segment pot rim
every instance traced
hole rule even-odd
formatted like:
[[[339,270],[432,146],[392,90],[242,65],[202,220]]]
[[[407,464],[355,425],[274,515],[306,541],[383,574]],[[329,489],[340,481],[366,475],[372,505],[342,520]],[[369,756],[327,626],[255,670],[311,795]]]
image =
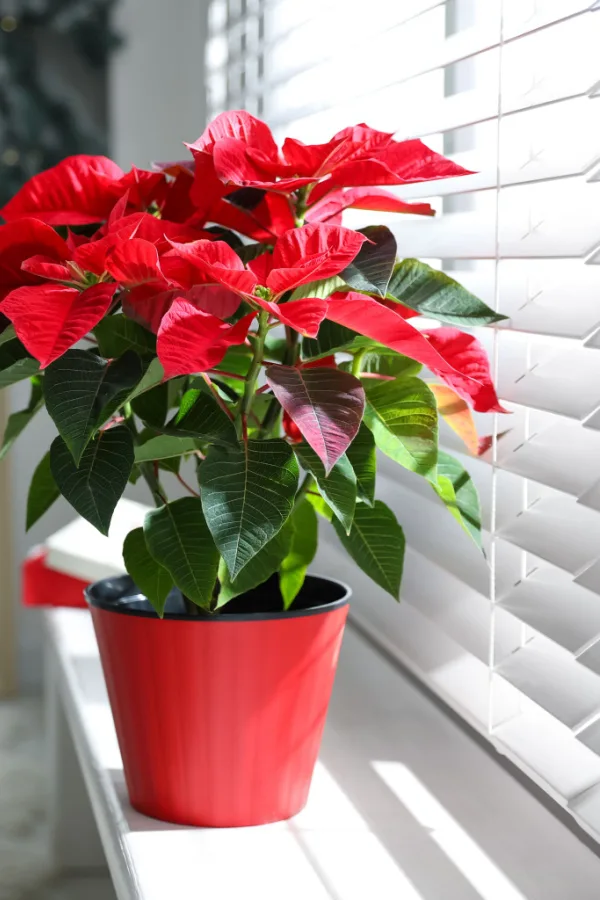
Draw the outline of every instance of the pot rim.
[[[271,612],[242,613],[213,615],[200,611],[200,615],[165,613],[162,619],[153,611],[129,608],[125,606],[120,606],[96,595],[94,589],[99,585],[130,577],[126,575],[116,576],[109,576],[97,581],[85,588],[84,595],[89,607],[116,614],[161,621],[177,621],[203,623],[240,622],[246,622],[301,618],[314,615],[325,614],[348,605],[353,591],[344,581],[317,573],[309,573],[305,578],[318,579],[340,586],[344,591],[343,597],[328,603],[296,610],[282,610]]]

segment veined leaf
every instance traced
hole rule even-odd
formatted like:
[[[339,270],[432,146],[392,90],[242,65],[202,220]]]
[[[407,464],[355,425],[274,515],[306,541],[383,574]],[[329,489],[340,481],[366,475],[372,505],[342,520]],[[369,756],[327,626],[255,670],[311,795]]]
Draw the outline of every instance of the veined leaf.
[[[9,341],[16,339],[16,333],[13,324],[8,324],[0,334],[0,346],[1,346]]]
[[[264,582],[279,569],[282,561],[288,554],[292,538],[292,528],[290,518],[279,531],[252,559],[244,568],[233,582],[231,580],[225,563],[222,559],[219,566],[219,578],[221,586],[216,608],[220,608],[235,597],[253,589]]]
[[[338,522],[334,521],[334,526],[340,540],[351,557],[366,574],[393,597],[398,600],[402,575],[405,545],[404,533],[392,511],[381,501],[377,500],[372,508],[362,504],[357,506],[351,532],[347,535]]]
[[[133,350],[141,357],[154,356],[156,352],[156,336],[135,321],[121,314],[104,317],[93,330],[96,338],[101,355],[107,359],[113,359],[122,355],[129,350]]]
[[[183,435],[212,442],[218,441],[237,444],[237,437],[234,426],[231,420],[219,406],[215,399],[204,389],[191,389],[186,392],[182,398],[178,412],[166,425],[164,430],[173,435]]]
[[[294,445],[294,449],[303,468],[313,475],[321,493],[346,531],[350,529],[353,519],[357,494],[357,482],[355,473],[345,453],[327,476],[321,461],[313,450],[305,443]]]
[[[151,555],[170,575],[177,586],[188,599],[200,607],[210,609],[218,571],[219,555],[205,520],[200,498],[187,497],[172,502],[147,513],[143,529],[147,547]]]
[[[479,326],[494,323],[508,318],[498,314],[449,276],[415,259],[405,259],[396,266],[388,288],[388,296],[395,300],[429,318],[433,318],[446,323],[461,326]]]
[[[375,440],[373,434],[362,422],[360,428],[346,454],[356,476],[358,496],[369,505],[373,505],[375,494],[376,468],[377,463],[376,456]]]
[[[61,493],[79,514],[103,533],[107,535],[113,512],[127,484],[134,460],[134,449],[131,435],[126,426],[118,426],[101,433],[85,450],[77,467],[67,446],[61,437],[57,437],[51,445],[50,454],[51,472]]]
[[[322,497],[320,493],[314,492],[310,492],[306,494],[306,499],[311,505],[317,514],[329,522],[333,521],[334,514],[331,508],[324,498]]]
[[[169,408],[169,397],[171,382],[163,382],[136,397],[131,401],[131,405],[134,412],[143,422],[151,426],[162,430]]]
[[[361,359],[361,373],[376,374],[382,376],[394,377],[403,376],[417,376],[422,369],[422,364],[408,357],[380,346],[375,349],[366,353]]]
[[[307,568],[313,560],[317,550],[318,536],[318,526],[317,517],[314,508],[304,499],[294,510],[291,517],[292,533],[291,545],[288,553],[281,563],[279,571],[279,583],[285,609],[289,609],[304,584]]]
[[[152,389],[161,383],[164,379],[164,370],[158,358],[154,358],[150,363],[139,382],[131,392],[127,400],[130,402],[145,392]]]
[[[96,429],[104,422],[126,401],[132,390],[142,377],[143,367],[139,357],[131,351],[110,363],[85,350],[69,350],[46,369],[44,386],[47,410],[77,464]]]
[[[52,474],[50,462],[50,452],[47,452],[39,463],[34,472],[30,483],[27,501],[26,520],[26,528],[27,532],[35,524],[60,496],[60,492]]]
[[[173,586],[173,580],[169,572],[152,557],[148,549],[142,527],[133,530],[126,536],[123,546],[123,557],[126,569],[140,590],[146,597],[161,618],[163,617],[166,600],[169,593]]]
[[[338,276],[332,276],[332,277],[302,285],[296,288],[293,292],[290,299],[292,301],[300,299],[316,297],[314,298],[325,299],[335,292],[345,287],[345,283],[343,279]]]
[[[392,382],[364,383],[367,400],[364,421],[373,433],[378,448],[402,466],[435,482],[436,478],[437,444],[437,408],[435,398],[426,384],[416,377],[401,377]]]
[[[37,360],[30,356],[19,340],[15,339],[0,344],[0,389],[16,383],[34,375],[39,371],[39,364]]]
[[[369,338],[360,335],[351,329],[325,319],[321,324],[316,338],[303,338],[301,347],[303,359],[314,359],[329,355],[335,352],[344,350],[350,352],[355,352],[359,350],[372,348],[376,346],[376,342]]]
[[[242,441],[237,447],[211,447],[207,456],[200,466],[198,475],[204,512],[216,544],[227,565],[231,579],[235,579],[244,568],[275,535],[281,529],[291,513],[298,482],[298,466],[291,447],[281,439],[263,441],[249,440],[245,445]]]
[[[16,440],[43,405],[44,399],[42,384],[40,376],[34,376],[31,380],[31,391],[29,403],[26,409],[11,414],[8,418],[0,450],[0,461],[4,458]]]
[[[482,549],[481,522],[481,509],[477,490],[470,476],[458,460],[443,451],[438,454],[438,480],[437,485],[432,485],[452,515],[480,549]]]
[[[172,457],[178,457],[183,454],[194,452],[198,447],[198,442],[192,438],[186,437],[178,437],[171,435],[160,435],[150,439],[141,445],[136,446],[135,451],[135,463],[138,464],[150,461],[168,459]]]
[[[299,369],[289,366],[269,366],[266,371],[266,379],[281,405],[298,427],[302,435],[324,464],[326,473],[330,472],[333,466],[357,434],[364,410],[364,391],[359,380],[352,375],[335,368],[313,368]]]
[[[341,273],[341,277],[349,287],[357,291],[373,293],[385,298],[396,260],[397,250],[396,238],[387,226],[370,226],[360,230],[368,239],[362,246],[358,254],[349,266]]]

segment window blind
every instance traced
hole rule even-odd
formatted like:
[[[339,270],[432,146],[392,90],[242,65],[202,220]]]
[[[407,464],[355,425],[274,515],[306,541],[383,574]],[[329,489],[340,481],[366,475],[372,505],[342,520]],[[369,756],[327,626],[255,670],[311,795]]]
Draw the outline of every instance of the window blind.
[[[600,41],[600,4],[573,0],[404,0],[401,4],[388,0],[213,0],[208,58],[209,101],[213,115],[226,108],[244,108],[267,119],[279,139],[288,134],[308,142],[323,142],[344,126],[362,121],[402,137],[419,137],[478,174],[469,177],[397,189],[403,200],[428,199],[439,212],[433,220],[354,211],[345,222],[354,226],[383,222],[393,228],[401,256],[416,256],[441,267],[510,319],[494,329],[475,330],[491,355],[501,398],[511,415],[476,416],[480,435],[492,437],[490,449],[480,458],[468,457],[452,432],[442,424],[442,441],[469,469],[480,491],[485,525],[486,561],[481,558],[423,481],[381,458],[378,489],[405,529],[408,545],[400,608],[351,565],[332,532],[324,530],[316,568],[353,584],[353,618],[575,816],[582,826],[600,840],[600,109],[597,52]]]

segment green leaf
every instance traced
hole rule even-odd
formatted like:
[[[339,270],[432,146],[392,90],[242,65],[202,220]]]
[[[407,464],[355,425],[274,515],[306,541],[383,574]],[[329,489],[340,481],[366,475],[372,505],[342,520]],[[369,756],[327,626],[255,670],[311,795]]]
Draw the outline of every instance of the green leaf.
[[[154,559],[148,549],[142,527],[133,530],[126,536],[123,546],[123,557],[126,569],[138,588],[146,597],[161,618],[163,617],[167,597],[173,586],[173,580],[169,572]]]
[[[50,454],[51,472],[61,493],[79,514],[103,533],[107,535],[113,512],[127,484],[134,460],[134,449],[131,435],[126,426],[118,426],[101,433],[85,450],[77,468],[65,441],[58,436],[51,445]]]
[[[13,339],[0,344],[0,388],[6,387],[35,375],[39,370],[39,362],[29,355],[19,340]]]
[[[192,437],[212,442],[216,441],[237,444],[237,436],[233,423],[216,401],[212,395],[203,389],[193,389],[186,392],[183,397],[178,412],[165,426],[165,431],[171,434]]]
[[[225,560],[231,578],[235,579],[244,568],[283,526],[292,511],[299,473],[298,466],[291,447],[281,439],[263,441],[249,440],[245,445],[242,441],[237,447],[211,447],[207,456],[200,466],[198,474],[204,511],[216,544]]]
[[[152,438],[135,448],[135,463],[138,464],[150,461],[167,459],[173,457],[178,457],[184,454],[194,452],[198,447],[198,442],[192,438],[186,437],[178,437],[171,435],[160,435]]]
[[[391,351],[387,348],[380,346],[371,351],[367,352],[362,358],[361,363],[361,372],[395,377],[401,376],[417,376],[422,369],[422,365],[411,358]]]
[[[28,493],[26,515],[26,528],[27,532],[35,524],[60,496],[60,492],[52,474],[50,462],[50,452],[47,452],[41,460],[33,474]]]
[[[388,288],[388,296],[427,317],[457,326],[480,326],[498,322],[508,317],[496,313],[482,301],[468,291],[449,276],[415,259],[405,259],[396,266]]]
[[[372,508],[365,505],[357,505],[353,525],[348,536],[339,523],[334,521],[334,527],[342,544],[357,565],[376,583],[398,600],[402,575],[405,545],[404,533],[392,511],[381,501],[377,500]]]
[[[156,355],[156,336],[135,321],[121,314],[117,314],[106,317],[92,330],[96,338],[101,355],[107,359],[113,359],[122,355],[129,350],[133,350],[142,358]]]
[[[4,344],[9,341],[16,339],[16,333],[13,324],[8,324],[0,334],[0,346]]]
[[[304,442],[293,446],[298,458],[304,469],[313,475],[321,493],[347,532],[350,528],[353,520],[357,494],[357,481],[356,476],[346,454],[343,454],[326,477],[324,465],[315,452]]]
[[[291,518],[293,532],[290,550],[281,563],[279,578],[280,589],[284,603],[284,609],[289,609],[303,585],[307,569],[316,554],[318,541],[318,527],[317,516],[312,506],[304,500],[295,508]]]
[[[349,266],[341,273],[341,277],[349,287],[357,291],[373,293],[385,298],[396,260],[397,248],[395,237],[387,226],[370,226],[360,230],[368,239],[362,246],[358,254]]]
[[[392,459],[404,467],[435,482],[436,478],[437,444],[437,407],[434,395],[424,382],[415,377],[401,377],[391,382],[364,382],[367,401],[365,411],[364,421],[373,433],[378,448]]]
[[[311,505],[316,512],[316,513],[329,522],[333,521],[333,512],[331,508],[321,495],[315,492],[311,492],[306,495],[306,499]]]
[[[481,519],[481,509],[477,490],[470,476],[458,460],[446,453],[440,451],[438,455],[438,484],[431,485],[453,516],[478,547],[482,550]]]
[[[47,409],[67,447],[78,464],[86,447],[96,430],[124,403],[134,387],[142,379],[143,369],[139,357],[131,351],[110,363],[85,350],[70,350],[46,368],[44,388]]]
[[[325,299],[335,292],[345,287],[345,282],[340,276],[333,276],[329,278],[301,285],[294,290],[290,298],[290,301],[307,298],[313,298]]]
[[[35,375],[31,380],[31,393],[29,402],[26,409],[11,414],[8,418],[0,450],[0,461],[4,458],[16,440],[43,405],[44,401],[43,391],[41,377]]]
[[[132,391],[127,399],[130,402],[145,392],[150,390],[160,384],[164,379],[164,370],[158,358],[154,358],[150,363],[143,376],[137,385]]]
[[[205,519],[200,498],[186,497],[150,511],[146,516],[143,529],[148,549],[153,558],[170,574],[175,584],[190,601],[205,609],[210,609],[218,570],[219,556]]]
[[[164,382],[134,398],[131,402],[131,406],[135,414],[145,423],[153,427],[162,429],[169,409],[169,389],[172,382]]]
[[[232,599],[237,596],[251,590],[264,582],[279,569],[281,563],[288,553],[291,545],[292,535],[291,521],[289,519],[279,531],[244,568],[234,581],[231,580],[225,563],[222,559],[219,568],[219,578],[221,587],[216,608],[220,608]]]
[[[343,350],[350,352],[355,352],[359,350],[372,348],[377,345],[369,338],[362,336],[350,329],[325,319],[321,324],[316,338],[303,338],[301,347],[303,359],[311,359],[329,355],[335,352]]]
[[[346,452],[347,457],[356,475],[358,496],[369,505],[373,505],[375,493],[376,470],[377,464],[375,442],[373,434],[362,422],[359,431]]]

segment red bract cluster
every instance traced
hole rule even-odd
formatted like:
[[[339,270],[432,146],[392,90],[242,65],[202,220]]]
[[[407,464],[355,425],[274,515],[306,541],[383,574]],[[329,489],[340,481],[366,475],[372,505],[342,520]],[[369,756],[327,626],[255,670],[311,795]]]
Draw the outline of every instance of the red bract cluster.
[[[157,351],[167,377],[208,371],[220,363],[229,346],[245,342],[258,315],[269,325],[279,323],[307,337],[316,337],[324,320],[339,324],[424,364],[479,410],[499,409],[485,354],[475,338],[450,327],[426,332],[414,327],[416,313],[399,304],[388,304],[374,291],[349,290],[342,277],[328,292],[296,289],[342,275],[370,239],[341,225],[342,212],[348,208],[431,215],[428,203],[407,204],[382,187],[464,175],[469,172],[414,140],[397,142],[392,135],[360,125],[339,131],[327,144],[307,145],[288,137],[279,150],[268,127],[245,111],[220,115],[196,142],[189,144],[191,160],[159,164],[154,171],[133,170],[127,174],[105,157],[76,156],[31,179],[1,212],[7,224],[0,229],[0,311],[11,321],[24,348],[45,368],[91,331],[105,315],[120,306],[123,313],[157,334]]]

